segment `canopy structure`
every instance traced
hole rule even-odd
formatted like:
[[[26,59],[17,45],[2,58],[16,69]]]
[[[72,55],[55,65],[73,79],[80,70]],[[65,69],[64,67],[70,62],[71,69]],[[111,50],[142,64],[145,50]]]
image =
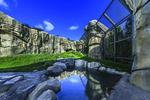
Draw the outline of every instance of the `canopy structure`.
[[[102,29],[103,31],[103,32],[107,33],[107,31],[108,31],[119,25],[127,19],[132,15],[130,10],[126,7],[124,5],[121,0],[112,0],[103,13],[98,20],[98,21],[102,23],[107,27],[108,27],[108,30],[106,31]]]

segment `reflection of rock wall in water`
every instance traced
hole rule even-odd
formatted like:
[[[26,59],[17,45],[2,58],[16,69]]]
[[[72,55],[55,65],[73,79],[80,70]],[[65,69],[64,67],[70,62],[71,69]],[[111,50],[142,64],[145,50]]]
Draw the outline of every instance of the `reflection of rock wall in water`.
[[[86,86],[86,92],[89,99],[90,100],[108,100],[108,99],[110,95],[111,91],[115,85],[119,80],[122,76],[118,74],[105,72],[101,72],[94,70],[89,70],[91,71],[87,72],[87,78],[88,80]]]
[[[6,15],[1,12],[0,15],[0,56],[8,56],[18,54],[29,53],[33,54],[46,53],[59,53],[64,52],[68,50],[76,50],[75,43],[75,42],[65,39],[65,38],[52,35],[39,29],[29,27],[28,25],[22,24],[17,21],[11,17]]]

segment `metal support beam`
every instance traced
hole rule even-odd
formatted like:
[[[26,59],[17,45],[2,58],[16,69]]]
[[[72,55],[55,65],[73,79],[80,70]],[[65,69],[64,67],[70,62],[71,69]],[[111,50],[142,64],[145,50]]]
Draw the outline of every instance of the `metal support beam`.
[[[106,14],[106,12],[110,7],[114,1],[115,0],[111,0],[111,1],[103,13],[99,18],[98,21],[100,21],[100,20],[104,14],[105,12]],[[98,23],[98,22],[97,21],[97,23]]]
[[[117,28],[115,26],[114,38],[114,47],[113,45],[114,49],[114,62],[116,62],[116,45],[115,41],[116,43],[116,38]]]
[[[104,15],[109,22],[114,26],[115,26],[115,23],[105,12]]]

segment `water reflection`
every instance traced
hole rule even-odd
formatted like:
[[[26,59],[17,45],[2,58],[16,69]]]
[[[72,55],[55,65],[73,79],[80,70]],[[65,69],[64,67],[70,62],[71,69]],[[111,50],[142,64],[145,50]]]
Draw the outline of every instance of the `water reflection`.
[[[58,94],[58,100],[106,100],[108,99],[112,89],[121,77],[120,75],[103,72],[100,72],[96,70],[90,70],[85,72],[87,73],[85,74],[87,75],[83,74],[84,72],[75,71],[71,72],[65,72],[58,77],[56,77],[60,80],[61,84],[61,90]]]
[[[68,72],[61,75],[67,75],[64,77],[66,78],[62,78],[62,76],[59,77],[59,78],[61,82],[61,90],[58,94],[58,100],[88,100],[88,99],[85,93],[85,86],[84,86],[87,82],[87,80],[85,76],[81,73],[77,72]]]
[[[86,86],[86,94],[88,95],[88,99],[91,100],[108,100],[109,98],[109,94],[110,96],[111,91],[115,85],[119,80],[122,77],[119,75],[110,73],[97,71],[98,70],[91,70],[93,69],[90,70],[86,72],[87,80],[88,80]]]

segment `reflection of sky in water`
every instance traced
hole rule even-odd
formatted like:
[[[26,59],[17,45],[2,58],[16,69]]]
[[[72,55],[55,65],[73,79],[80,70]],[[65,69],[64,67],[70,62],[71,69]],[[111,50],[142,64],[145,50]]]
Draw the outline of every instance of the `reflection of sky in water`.
[[[79,76],[78,75],[74,75],[72,76],[71,76],[63,80],[61,80],[61,90],[58,94],[58,100],[88,100],[85,94],[85,89],[83,85]],[[87,81],[85,77],[82,77],[82,79],[84,82],[85,85]]]

